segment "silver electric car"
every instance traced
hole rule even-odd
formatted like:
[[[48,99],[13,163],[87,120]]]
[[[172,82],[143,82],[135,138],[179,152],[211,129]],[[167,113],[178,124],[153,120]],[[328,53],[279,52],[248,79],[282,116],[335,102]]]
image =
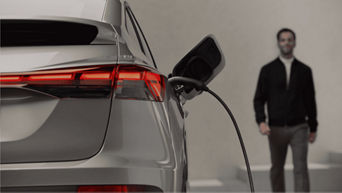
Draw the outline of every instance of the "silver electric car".
[[[187,170],[186,133],[184,127],[185,116],[182,108],[183,102],[197,96],[201,92],[183,85],[182,92],[178,92],[180,85],[174,86],[169,83],[168,78],[174,76],[193,77],[208,83],[224,66],[223,56],[214,38],[210,35],[202,41],[179,62],[167,77],[159,72],[148,44],[139,24],[127,2],[118,0],[0,0],[1,29],[0,76],[1,100],[0,112],[1,162],[1,191],[8,192],[185,192],[187,184]]]

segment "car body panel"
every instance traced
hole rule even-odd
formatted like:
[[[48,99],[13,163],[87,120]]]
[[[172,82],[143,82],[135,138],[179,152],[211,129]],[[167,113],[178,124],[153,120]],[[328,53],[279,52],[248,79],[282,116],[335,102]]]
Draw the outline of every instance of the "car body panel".
[[[71,67],[83,65],[86,66],[98,64],[115,64],[118,59],[117,55],[118,49],[116,45],[93,45],[89,46],[55,46],[33,47],[9,47],[1,48],[0,61],[2,65],[0,65],[0,72],[3,73],[24,72],[28,72],[38,70],[45,70],[50,69]]]

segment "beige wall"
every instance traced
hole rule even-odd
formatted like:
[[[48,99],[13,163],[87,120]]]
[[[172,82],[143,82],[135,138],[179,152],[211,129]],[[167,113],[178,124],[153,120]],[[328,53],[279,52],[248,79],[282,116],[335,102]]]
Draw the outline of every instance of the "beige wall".
[[[342,150],[342,100],[342,4],[341,0],[248,0],[129,0],[130,4],[145,32],[162,73],[168,74],[181,57],[207,34],[211,33],[215,35],[220,42],[227,61],[225,69],[209,86],[227,101],[235,114],[242,130],[252,164],[264,164],[269,163],[269,152],[266,138],[260,135],[254,121],[252,102],[259,70],[262,65],[276,57],[277,53],[275,37],[276,32],[282,27],[289,27],[295,30],[298,38],[296,53],[297,58],[308,64],[313,69],[317,95],[319,127],[318,139],[316,143],[310,146],[309,162],[322,162],[327,161],[328,152],[334,150]],[[205,93],[185,105],[190,114],[187,120],[188,145],[190,166],[190,179],[234,177],[237,166],[244,163],[236,135],[231,123],[222,108],[213,98]]]

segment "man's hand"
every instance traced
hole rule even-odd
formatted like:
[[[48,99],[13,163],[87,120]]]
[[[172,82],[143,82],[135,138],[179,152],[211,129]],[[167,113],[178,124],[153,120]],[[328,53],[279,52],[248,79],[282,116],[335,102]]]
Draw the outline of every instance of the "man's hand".
[[[316,139],[316,135],[317,137],[316,132],[311,132],[309,135],[309,141],[310,143],[314,143]]]
[[[266,135],[270,135],[271,130],[270,129],[268,125],[264,122],[262,122],[262,124],[261,122],[259,126],[261,134]]]

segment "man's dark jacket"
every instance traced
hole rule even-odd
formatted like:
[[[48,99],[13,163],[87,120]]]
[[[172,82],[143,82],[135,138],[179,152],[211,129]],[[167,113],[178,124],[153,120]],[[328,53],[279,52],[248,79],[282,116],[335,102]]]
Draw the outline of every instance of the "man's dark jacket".
[[[289,84],[287,87],[286,78],[286,74],[285,63],[284,65],[279,58],[263,66],[260,72],[254,99],[254,107],[256,114],[256,120],[258,124],[266,120],[265,110],[264,106],[267,104],[269,126],[292,126],[298,124],[308,122],[311,132],[316,132],[317,128],[316,109],[315,92],[313,78],[311,68],[296,59],[295,58],[292,64]]]

